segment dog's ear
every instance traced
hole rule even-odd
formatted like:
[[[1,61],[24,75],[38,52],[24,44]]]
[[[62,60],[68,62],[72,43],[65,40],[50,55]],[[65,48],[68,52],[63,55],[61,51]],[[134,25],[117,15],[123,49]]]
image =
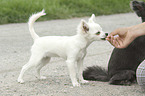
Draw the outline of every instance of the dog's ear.
[[[89,19],[89,23],[95,22],[96,21],[95,16],[93,13],[92,15]]]
[[[81,20],[81,21],[77,28],[77,32],[81,34],[85,34],[88,33],[89,29],[89,25],[88,24],[85,20]]]
[[[85,30],[86,34],[88,30],[89,32],[89,27],[86,21],[82,20],[81,19],[81,25],[84,32]]]

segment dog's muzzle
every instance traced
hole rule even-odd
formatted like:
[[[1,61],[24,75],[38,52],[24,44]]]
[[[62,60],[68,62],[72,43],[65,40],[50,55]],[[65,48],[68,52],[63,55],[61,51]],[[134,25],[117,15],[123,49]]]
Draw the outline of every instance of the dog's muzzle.
[[[106,38],[108,35],[108,33],[105,33],[105,38],[101,38],[101,40],[106,40]]]

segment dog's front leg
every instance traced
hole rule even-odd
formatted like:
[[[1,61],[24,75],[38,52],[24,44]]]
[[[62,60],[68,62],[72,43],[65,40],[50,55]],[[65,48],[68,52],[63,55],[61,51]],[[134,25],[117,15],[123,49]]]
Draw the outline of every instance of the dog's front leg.
[[[80,59],[79,59],[77,63],[78,68],[77,66],[78,70],[78,78],[80,83],[88,83],[88,81],[84,80],[83,75],[82,77],[83,71],[83,62],[84,58]]]
[[[80,86],[80,85],[77,80],[76,75],[75,61],[74,59],[67,59],[66,61],[68,68],[70,76],[73,86]]]

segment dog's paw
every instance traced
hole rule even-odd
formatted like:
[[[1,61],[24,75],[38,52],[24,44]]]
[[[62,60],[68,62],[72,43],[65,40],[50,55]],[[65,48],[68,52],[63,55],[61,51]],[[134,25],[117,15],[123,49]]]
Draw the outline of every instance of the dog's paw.
[[[36,78],[42,80],[44,80],[48,77],[42,76],[38,75],[40,76],[36,76]]]
[[[20,83],[23,84],[24,82],[24,80],[23,79],[19,79],[17,80],[19,84]]]
[[[90,81],[85,80],[81,80],[80,83],[85,84],[83,83],[88,83]]]
[[[73,87],[80,87],[80,85],[77,81],[77,83],[73,83]]]
[[[44,80],[48,77],[42,76],[38,79]]]

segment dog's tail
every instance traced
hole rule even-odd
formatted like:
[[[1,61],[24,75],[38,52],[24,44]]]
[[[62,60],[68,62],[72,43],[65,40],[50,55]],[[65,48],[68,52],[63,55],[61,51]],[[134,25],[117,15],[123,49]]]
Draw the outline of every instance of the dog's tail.
[[[40,17],[44,15],[46,15],[46,13],[44,13],[44,8],[42,11],[32,15],[32,17],[31,15],[28,22],[29,30],[31,35],[34,40],[38,38],[40,37],[35,33],[33,26],[34,22]]]
[[[110,80],[108,73],[105,69],[98,66],[91,66],[93,67],[89,67],[83,71],[83,76],[85,80],[97,81],[101,81],[106,82]]]

